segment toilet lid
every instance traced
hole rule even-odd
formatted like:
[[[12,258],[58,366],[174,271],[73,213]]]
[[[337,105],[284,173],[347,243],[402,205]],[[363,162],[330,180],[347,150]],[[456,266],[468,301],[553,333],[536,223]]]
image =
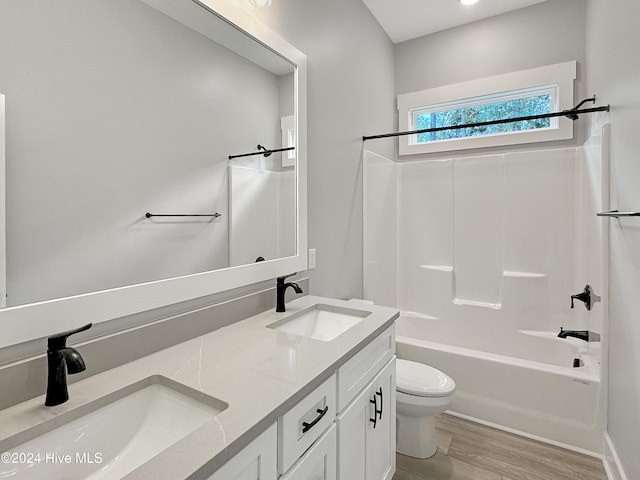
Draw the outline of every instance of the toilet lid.
[[[446,374],[432,367],[416,362],[401,359],[397,359],[396,368],[396,390],[411,395],[430,397],[438,397],[447,396],[453,393],[455,389],[455,382]]]

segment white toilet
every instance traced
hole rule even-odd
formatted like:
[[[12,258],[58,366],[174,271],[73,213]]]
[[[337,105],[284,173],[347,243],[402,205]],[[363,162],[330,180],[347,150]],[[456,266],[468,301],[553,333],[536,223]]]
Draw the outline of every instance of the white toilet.
[[[397,434],[397,452],[409,456],[419,458],[428,458],[435,454],[437,449],[435,435],[434,416],[443,412],[448,409],[452,402],[455,389],[455,382],[448,376],[435,368],[416,362],[400,359],[396,360],[396,409],[398,429]]]

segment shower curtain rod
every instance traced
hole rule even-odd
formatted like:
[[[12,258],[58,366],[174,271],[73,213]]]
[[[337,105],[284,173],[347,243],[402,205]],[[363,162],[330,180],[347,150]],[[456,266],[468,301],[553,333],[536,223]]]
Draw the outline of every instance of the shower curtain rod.
[[[273,153],[295,150],[295,147],[289,147],[277,149],[267,149],[258,144],[258,151],[254,152],[236,155],[229,155],[228,158],[230,160],[237,158],[252,156],[257,155],[262,155],[266,157],[270,156]]]
[[[362,137],[363,142],[369,140],[410,135],[468,128],[523,121],[550,118],[565,116],[573,120],[578,119],[578,115],[582,114],[598,112],[604,111],[608,112],[610,109],[610,105],[582,109],[578,108],[588,101],[595,103],[595,96],[584,100],[571,110],[566,110],[559,112],[518,117],[466,124],[432,128],[408,131],[391,133]]]

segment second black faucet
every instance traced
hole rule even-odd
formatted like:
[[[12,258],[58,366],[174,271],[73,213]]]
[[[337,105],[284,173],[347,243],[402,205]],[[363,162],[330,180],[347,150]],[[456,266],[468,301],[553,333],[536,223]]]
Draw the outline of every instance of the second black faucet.
[[[285,283],[286,278],[294,275],[297,273],[293,273],[288,275],[282,276],[277,278],[276,287],[276,312],[286,312],[285,303],[285,296],[286,290],[291,286],[298,295],[304,292],[296,283],[291,282]]]

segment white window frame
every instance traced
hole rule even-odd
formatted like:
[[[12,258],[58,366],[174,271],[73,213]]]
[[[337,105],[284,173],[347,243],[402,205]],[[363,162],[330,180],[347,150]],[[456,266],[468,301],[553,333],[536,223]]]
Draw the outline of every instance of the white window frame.
[[[574,83],[577,71],[577,61],[571,61],[558,64],[510,73],[401,95],[397,97],[399,116],[399,131],[417,130],[413,123],[419,114],[461,107],[469,104],[471,98],[476,105],[512,99],[514,91],[531,92],[544,88],[555,87],[555,98],[552,98],[552,112],[572,109],[574,105]],[[504,133],[484,136],[466,137],[417,143],[417,135],[408,135],[399,137],[399,155],[421,154],[549,141],[568,140],[573,138],[573,121],[565,117],[553,118],[549,128]]]

